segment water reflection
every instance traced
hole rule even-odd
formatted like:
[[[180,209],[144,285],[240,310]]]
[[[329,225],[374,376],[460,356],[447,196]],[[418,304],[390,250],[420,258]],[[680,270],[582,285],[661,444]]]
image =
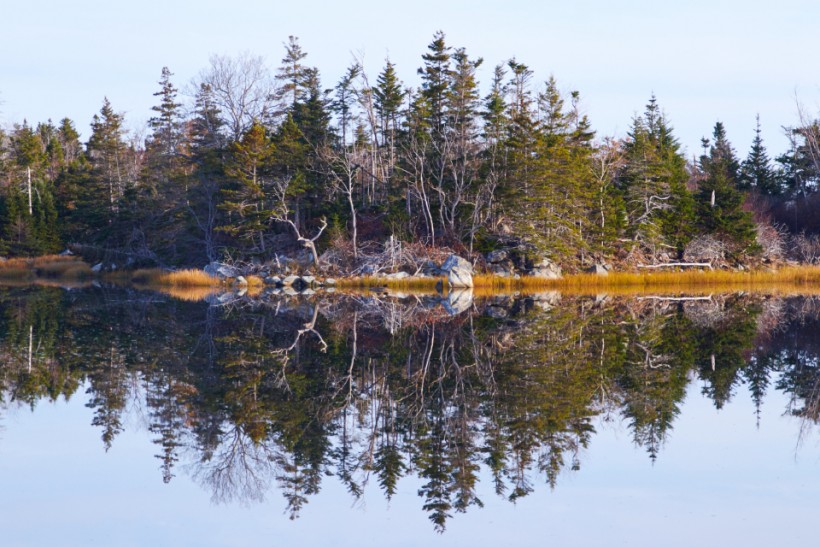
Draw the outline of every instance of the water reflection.
[[[545,482],[554,489],[563,473],[580,470],[598,420],[625,422],[633,440],[655,461],[676,421],[688,386],[695,380],[718,409],[729,403],[737,390],[747,388],[759,410],[770,384],[791,397],[788,411],[804,420],[804,435],[820,418],[820,341],[817,336],[820,299],[739,294],[689,299],[641,297],[563,297],[557,294],[477,300],[375,295],[306,299],[213,300],[211,305],[129,290],[32,288],[0,291],[0,396],[3,405],[36,405],[87,390],[102,445],[110,449],[131,413],[141,414],[156,446],[159,472],[166,483],[183,471],[206,488],[216,502],[258,502],[274,490],[282,494],[292,519],[328,479],[341,481],[355,500],[375,481],[388,499],[395,494],[400,478],[411,473],[423,480],[418,493],[434,527],[443,531],[449,518],[483,502],[478,496],[479,470],[488,469],[495,494],[514,501]]]

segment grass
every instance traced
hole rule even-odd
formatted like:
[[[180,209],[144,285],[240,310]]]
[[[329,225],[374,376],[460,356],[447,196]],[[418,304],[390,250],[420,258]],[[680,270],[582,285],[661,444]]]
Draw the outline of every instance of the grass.
[[[397,291],[418,292],[432,292],[436,291],[436,286],[440,281],[446,288],[447,280],[443,277],[410,277],[402,279],[392,279],[383,277],[369,276],[357,277],[342,278],[337,280],[337,288],[341,289],[358,290],[365,290],[373,288],[386,288]]]
[[[0,279],[7,281],[30,282],[40,279],[57,279],[75,281],[88,279],[94,276],[88,264],[75,256],[53,255],[45,255],[40,257],[28,258],[21,257],[0,261]]]
[[[210,275],[201,270],[195,269],[188,269],[176,271],[168,271],[160,269],[139,269],[131,273],[129,281],[135,284],[168,287],[179,289],[190,288],[211,288],[221,286],[221,281],[217,278]]]
[[[480,274],[473,276],[474,289],[476,293],[485,295],[512,292],[559,291],[577,293],[615,292],[628,293],[651,292],[675,292],[680,293],[743,290],[749,291],[786,292],[820,292],[820,266],[794,266],[778,270],[736,271],[717,270],[713,271],[692,270],[648,273],[615,272],[605,276],[590,274],[576,274],[557,279],[524,276],[519,279]],[[432,292],[440,279],[447,288],[446,278],[407,278],[398,280],[381,277],[340,278],[338,285],[340,289],[360,290],[379,287],[397,291]]]

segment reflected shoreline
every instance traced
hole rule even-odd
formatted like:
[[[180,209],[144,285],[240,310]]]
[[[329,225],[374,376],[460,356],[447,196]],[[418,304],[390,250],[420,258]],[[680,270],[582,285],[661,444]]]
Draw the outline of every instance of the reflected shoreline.
[[[789,396],[787,412],[801,420],[808,436],[820,417],[820,298],[744,293],[675,297],[657,294],[584,296],[556,293],[480,296],[462,291],[439,295],[336,292],[330,296],[246,298],[229,292],[191,301],[160,293],[100,286],[67,290],[51,287],[0,288],[0,392],[4,406],[31,406],[85,390],[102,446],[110,449],[126,426],[130,403],[141,400],[163,480],[169,483],[182,468],[219,502],[257,501],[278,490],[292,519],[328,480],[339,480],[356,500],[371,481],[390,499],[400,478],[412,473],[424,482],[418,493],[434,528],[443,532],[449,519],[482,503],[476,493],[481,469],[488,470],[494,493],[513,502],[529,494],[543,481],[555,489],[565,473],[582,472],[584,450],[594,440],[597,420],[620,420],[629,432],[629,441],[643,448],[651,461],[663,457],[663,447],[680,413],[687,390],[697,381],[717,409],[729,404],[739,390],[748,390],[758,410],[771,387]]]

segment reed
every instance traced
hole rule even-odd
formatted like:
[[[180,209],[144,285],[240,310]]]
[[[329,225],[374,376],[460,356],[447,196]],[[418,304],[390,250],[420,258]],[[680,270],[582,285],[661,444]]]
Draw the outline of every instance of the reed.
[[[181,288],[212,287],[217,287],[222,284],[219,279],[208,274],[201,270],[195,269],[188,269],[176,271],[167,271],[160,269],[140,269],[134,271],[129,278],[131,282],[137,284]]]
[[[410,277],[402,279],[392,279],[383,277],[371,276],[364,276],[362,277],[356,277],[342,278],[337,281],[337,287],[341,289],[364,290],[375,288],[384,288],[397,291],[415,291],[434,292],[438,283],[442,282],[443,287],[447,286],[446,278],[440,277]]]

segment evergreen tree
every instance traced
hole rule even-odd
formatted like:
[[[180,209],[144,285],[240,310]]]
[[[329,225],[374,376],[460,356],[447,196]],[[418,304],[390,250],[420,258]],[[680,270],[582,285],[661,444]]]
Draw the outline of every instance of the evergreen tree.
[[[702,232],[712,234],[733,245],[735,250],[746,252],[753,250],[756,236],[755,227],[750,213],[743,210],[744,195],[737,189],[737,180],[739,165],[721,122],[717,122],[714,129],[712,143],[704,138],[704,147],[708,149],[700,159],[700,165],[705,177],[700,183],[696,199],[697,203],[698,223]]]
[[[755,135],[747,159],[742,163],[738,177],[738,188],[745,190],[754,189],[764,195],[780,195],[781,189],[777,175],[773,169],[761,136],[760,118],[757,114],[756,119]]]
[[[270,163],[275,150],[262,125],[256,121],[240,140],[231,144],[228,151],[229,157],[225,166],[225,173],[231,183],[223,192],[225,197],[222,207],[228,212],[227,223],[222,229],[237,237],[248,240],[253,244],[252,251],[259,252],[266,252],[265,232],[268,227],[271,207],[266,195],[266,188],[270,183]]]
[[[652,96],[643,115],[635,118],[624,145],[625,163],[619,182],[627,214],[627,235],[655,256],[666,246],[671,247],[679,256],[692,234],[692,198],[685,186],[688,178],[685,160],[680,152],[680,146],[657,102],[656,98]]]

